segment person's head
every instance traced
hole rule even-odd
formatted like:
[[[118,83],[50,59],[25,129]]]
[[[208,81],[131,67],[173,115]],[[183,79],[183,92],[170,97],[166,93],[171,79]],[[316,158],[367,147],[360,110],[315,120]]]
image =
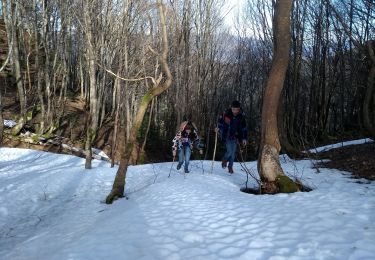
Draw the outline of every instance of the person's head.
[[[183,117],[183,121],[191,121],[192,120],[192,116],[190,112],[189,114],[185,114]]]
[[[188,134],[192,132],[193,127],[189,122],[185,127],[184,129],[187,134],[188,132]]]
[[[236,100],[232,102],[231,107],[231,109],[234,116],[235,114],[235,116],[240,113],[241,109],[241,106],[239,101]]]

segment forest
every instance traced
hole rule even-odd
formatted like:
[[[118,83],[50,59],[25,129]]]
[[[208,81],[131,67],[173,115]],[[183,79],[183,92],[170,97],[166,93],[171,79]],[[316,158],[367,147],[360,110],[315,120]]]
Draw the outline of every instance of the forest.
[[[262,111],[276,104],[278,151],[299,159],[305,150],[318,144],[325,144],[362,137],[375,137],[375,6],[372,0],[313,0],[277,1],[249,0],[243,2],[229,25],[224,19],[231,10],[223,0],[171,0],[167,1],[129,0],[1,0],[0,31],[0,142],[7,146],[37,145],[51,139],[83,149],[86,157],[86,169],[91,167],[92,147],[106,150],[114,164],[126,159],[126,164],[172,160],[171,142],[180,123],[188,118],[195,123],[204,144],[204,159],[212,158],[215,144],[215,133],[218,117],[234,100],[238,100],[246,118],[249,136],[245,160],[259,158],[262,150]],[[266,90],[276,50],[284,44],[288,45],[284,56],[285,80],[276,82],[281,85],[279,98],[265,102],[271,95]],[[287,18],[286,37],[278,42],[276,26],[278,2],[282,5],[290,4]],[[18,124],[10,130],[4,128],[3,119],[14,119]],[[32,138],[24,139],[23,133],[32,132]],[[220,150],[215,159],[221,157]]]

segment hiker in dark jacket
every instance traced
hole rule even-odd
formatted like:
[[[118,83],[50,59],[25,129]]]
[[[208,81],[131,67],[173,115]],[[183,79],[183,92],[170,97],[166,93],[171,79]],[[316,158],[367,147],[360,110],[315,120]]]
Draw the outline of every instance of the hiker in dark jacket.
[[[199,147],[200,140],[198,135],[197,130],[193,123],[189,121],[184,121],[180,126],[179,131],[172,141],[173,142],[172,151],[174,158],[178,152],[179,162],[177,166],[177,170],[179,170],[185,161],[184,170],[185,173],[189,173],[188,167],[190,161],[190,157],[194,146],[199,149],[200,154],[203,154],[203,150]]]
[[[222,160],[222,167],[225,168],[228,166],[229,173],[233,174],[233,163],[235,158],[236,152],[237,144],[241,144],[246,147],[247,141],[247,130],[245,117],[243,113],[239,101],[233,101],[230,108],[225,111],[219,118],[218,122],[218,126],[215,130],[219,132],[222,141],[225,142],[226,148],[226,152]]]

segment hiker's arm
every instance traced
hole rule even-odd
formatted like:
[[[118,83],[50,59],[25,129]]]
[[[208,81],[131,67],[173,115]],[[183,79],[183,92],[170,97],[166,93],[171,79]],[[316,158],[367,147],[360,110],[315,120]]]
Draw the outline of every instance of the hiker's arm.
[[[203,150],[204,146],[201,141],[201,139],[198,139],[197,144],[197,149],[198,149],[200,154],[202,155],[203,154]]]
[[[178,147],[178,143],[181,137],[181,132],[178,132],[172,141],[173,145],[172,146],[172,151],[173,157],[175,157],[177,153]]]
[[[172,149],[172,153],[173,157],[176,157],[177,151],[177,142],[175,141],[175,137],[172,142],[173,142]]]
[[[188,123],[188,121],[185,121],[181,123],[179,129],[179,131],[183,131],[185,127]]]
[[[220,115],[218,119],[217,126],[215,129],[215,133],[216,132],[220,133],[218,134],[223,133],[224,127],[224,113]]]
[[[201,142],[201,140],[202,139],[199,138],[195,139],[193,143],[193,147],[194,147],[198,150],[200,154],[203,154],[203,146]]]

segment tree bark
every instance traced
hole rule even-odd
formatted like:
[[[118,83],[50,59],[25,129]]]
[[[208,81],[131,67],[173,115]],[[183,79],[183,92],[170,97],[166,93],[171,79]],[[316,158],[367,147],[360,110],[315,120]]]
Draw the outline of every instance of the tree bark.
[[[151,106],[149,114],[149,118],[145,134],[144,138],[143,143],[140,150],[140,157],[141,155],[140,162],[143,163],[144,163],[146,159],[146,154],[145,149],[147,142],[147,140],[151,125],[153,114],[154,104],[155,102],[154,98],[151,102]]]
[[[34,14],[34,39],[36,43],[35,46],[35,58],[34,65],[35,63],[35,68],[38,72],[37,73],[37,93],[39,101],[40,107],[40,111],[41,117],[39,125],[38,132],[39,134],[43,134],[45,130],[45,119],[46,121],[45,114],[46,114],[45,109],[45,104],[42,84],[43,70],[43,66],[41,66],[40,49],[39,43],[40,39],[38,29],[38,15],[37,4],[36,0],[33,0]]]
[[[280,181],[287,179],[281,167],[279,157],[280,145],[277,121],[277,114],[278,106],[288,64],[289,59],[290,37],[290,15],[292,4],[292,0],[278,0],[276,3],[274,21],[274,53],[272,65],[270,73],[265,90],[262,111],[261,136],[261,145],[258,163],[258,171],[264,186],[266,192],[273,193],[279,191],[283,192]],[[291,181],[294,184],[293,191],[295,190],[295,184]]]
[[[93,25],[91,20],[93,15],[96,15],[91,12],[93,8],[86,3],[85,8],[84,19],[85,23],[86,47],[86,58],[88,67],[89,75],[89,104],[90,113],[89,122],[86,135],[86,140],[85,144],[86,156],[85,169],[91,169],[92,153],[91,148],[96,136],[99,120],[99,114],[98,95],[96,77],[96,66],[95,61],[96,59],[94,41],[94,36],[93,34],[94,30]]]

